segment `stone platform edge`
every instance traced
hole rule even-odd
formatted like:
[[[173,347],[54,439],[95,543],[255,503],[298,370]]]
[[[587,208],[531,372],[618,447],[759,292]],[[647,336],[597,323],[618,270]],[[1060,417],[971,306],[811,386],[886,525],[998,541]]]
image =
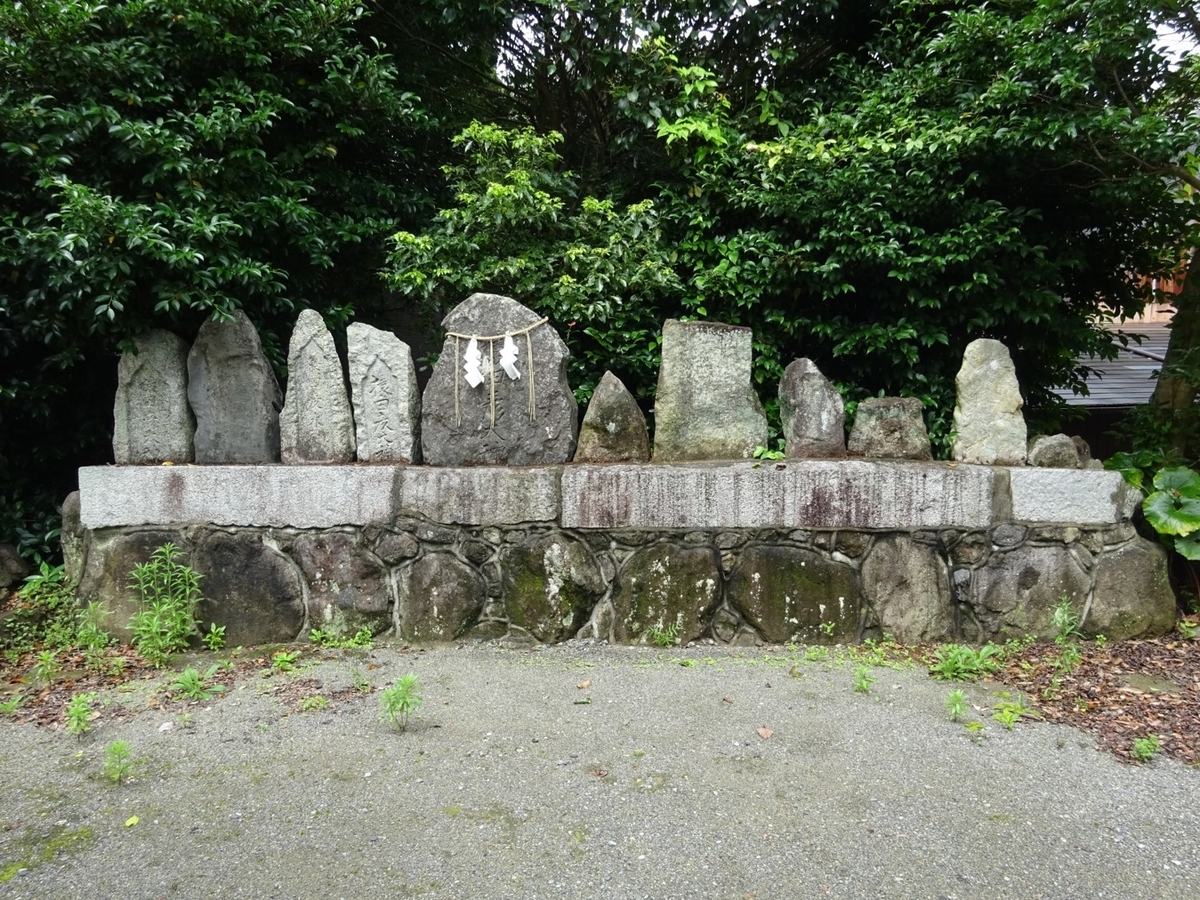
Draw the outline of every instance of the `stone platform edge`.
[[[677,529],[788,528],[898,530],[940,528],[983,529],[1006,522],[1111,526],[1130,519],[1142,496],[1115,472],[868,460],[786,460],[698,464],[592,465],[448,468],[386,465],[318,466],[98,466],[79,470],[81,525],[86,529],[195,523],[231,526],[319,528],[381,524],[406,515],[452,525],[509,525],[545,522],[573,529]]]

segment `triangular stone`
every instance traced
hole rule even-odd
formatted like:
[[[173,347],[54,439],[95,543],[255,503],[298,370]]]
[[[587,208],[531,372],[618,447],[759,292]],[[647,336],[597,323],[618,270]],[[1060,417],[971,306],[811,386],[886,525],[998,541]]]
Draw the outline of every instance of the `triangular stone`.
[[[166,462],[193,462],[195,420],[188,402],[187,343],[176,335],[162,330],[153,330],[135,338],[136,352],[123,352],[118,367],[118,384],[114,406],[114,460],[119,464],[148,464]]]
[[[358,460],[365,462],[420,463],[419,427],[420,423],[420,398],[410,347],[393,334],[362,323],[352,323],[347,330],[348,361]]]
[[[620,380],[610,372],[606,372],[597,386],[582,422],[578,444],[574,457],[576,463],[648,462],[650,457],[648,435],[645,417],[636,401]]]
[[[289,345],[287,390],[283,409],[280,415],[281,459],[286,464],[335,464],[354,462],[355,448],[354,423],[342,373],[342,368],[333,339],[318,311],[307,309],[300,312]]]
[[[195,449],[196,462],[215,464],[258,464],[280,462],[279,415],[281,396],[279,386],[263,351],[258,334],[244,312],[239,310],[227,321],[208,320],[204,323],[188,356],[188,399],[196,418]]]

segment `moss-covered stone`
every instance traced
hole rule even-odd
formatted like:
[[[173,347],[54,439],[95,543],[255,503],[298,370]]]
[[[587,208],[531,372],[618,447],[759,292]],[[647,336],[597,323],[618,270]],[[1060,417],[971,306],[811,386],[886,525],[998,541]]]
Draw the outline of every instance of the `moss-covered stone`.
[[[814,551],[790,546],[756,545],[743,550],[737,568],[729,575],[728,600],[767,641],[777,643],[796,641],[807,643],[855,640],[859,629],[862,603],[857,574],[851,566],[831,560]]]
[[[1176,601],[1169,582],[1166,553],[1161,546],[1141,538],[1134,542],[1102,556],[1097,564],[1095,591],[1088,615],[1080,629],[1088,638],[1102,633],[1111,640],[1151,637],[1166,633],[1174,627],[1176,612]]]
[[[619,572],[613,596],[615,619],[613,630],[615,640],[622,643],[685,643],[702,635],[707,628],[709,616],[721,598],[723,580],[717,551],[711,547],[679,546],[663,543],[653,545],[633,553]]]
[[[605,586],[599,566],[586,544],[565,535],[552,534],[541,536],[505,550],[501,555],[502,587],[505,608],[512,624],[526,630],[541,642],[554,642],[570,638],[585,624],[595,603],[603,593]]]
[[[366,552],[361,535],[344,532],[325,532],[299,535],[295,540],[292,553],[308,584],[308,613],[311,626],[338,637],[349,637],[365,626],[374,634],[382,632],[391,624],[391,597],[387,574],[374,563]]]
[[[420,644],[449,642],[463,635],[479,616],[486,598],[486,587],[483,577],[474,569],[449,552],[438,551],[426,554],[398,572],[396,577],[397,597],[396,621],[398,633],[407,640]]]

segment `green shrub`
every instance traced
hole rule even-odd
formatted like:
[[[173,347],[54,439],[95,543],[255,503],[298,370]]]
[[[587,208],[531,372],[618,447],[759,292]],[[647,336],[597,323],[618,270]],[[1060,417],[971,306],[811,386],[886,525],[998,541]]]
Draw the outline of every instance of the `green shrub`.
[[[193,636],[198,634],[196,611],[201,598],[199,587],[201,576],[188,566],[178,562],[179,550],[169,542],[154,551],[149,562],[135,566],[132,576],[138,596],[139,610],[131,619],[134,647],[148,662],[157,667],[164,666],[171,653],[185,649]]]

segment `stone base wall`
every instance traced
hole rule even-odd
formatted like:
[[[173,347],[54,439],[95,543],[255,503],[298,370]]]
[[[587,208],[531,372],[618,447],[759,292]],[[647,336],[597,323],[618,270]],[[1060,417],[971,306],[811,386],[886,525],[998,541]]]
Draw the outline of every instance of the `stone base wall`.
[[[363,626],[419,644],[478,638],[524,644],[587,637],[625,643],[712,638],[723,643],[844,642],[888,634],[903,642],[1051,637],[1051,610],[1065,596],[1084,618],[1083,632],[1118,639],[1163,633],[1173,627],[1175,609],[1162,548],[1138,536],[1129,519],[1139,497],[1110,472],[852,461],[790,461],[786,463],[445,469],[402,466],[109,467],[80,470],[81,493],[65,507],[64,547],[82,599],[99,600],[114,611],[118,629],[135,608],[128,572],[167,540],[182,548],[182,559],[203,575],[202,621],[224,625],[233,645],[288,641],[313,628],[349,635]]]

